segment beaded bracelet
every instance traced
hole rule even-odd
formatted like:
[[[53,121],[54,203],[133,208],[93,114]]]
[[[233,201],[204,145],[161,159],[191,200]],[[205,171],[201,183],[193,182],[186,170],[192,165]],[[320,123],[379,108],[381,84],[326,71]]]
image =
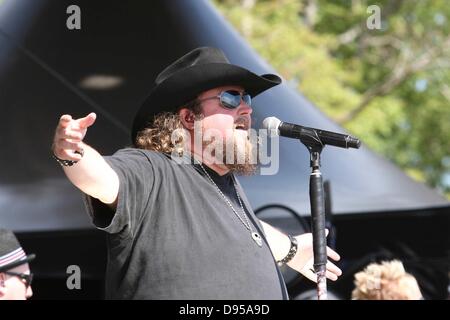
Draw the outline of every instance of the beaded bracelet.
[[[78,162],[79,161],[69,160],[64,160],[59,158],[53,153],[52,152],[52,157],[62,166],[72,166]],[[77,151],[73,152],[81,155],[82,158],[84,154],[84,152],[82,149],[80,153],[80,151]]]
[[[290,235],[288,235],[289,239],[290,239],[291,245],[290,249],[287,255],[282,259],[278,261],[277,262],[278,265],[281,266],[287,263],[293,259],[297,252],[298,246],[297,240],[293,237]]]

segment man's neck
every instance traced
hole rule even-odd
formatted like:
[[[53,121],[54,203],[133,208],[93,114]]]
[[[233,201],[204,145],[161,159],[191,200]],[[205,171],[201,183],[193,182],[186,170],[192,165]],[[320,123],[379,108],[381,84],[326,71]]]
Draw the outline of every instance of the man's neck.
[[[226,174],[230,171],[226,166],[225,164],[218,164],[213,161],[210,161],[206,158],[194,151],[193,155],[195,159],[205,165],[209,168],[216,172],[219,176],[222,176]]]
[[[222,176],[226,174],[230,171],[225,165],[221,165],[213,164],[215,163],[210,164],[206,162],[203,162],[203,164],[207,165],[210,169],[214,170],[219,176]]]

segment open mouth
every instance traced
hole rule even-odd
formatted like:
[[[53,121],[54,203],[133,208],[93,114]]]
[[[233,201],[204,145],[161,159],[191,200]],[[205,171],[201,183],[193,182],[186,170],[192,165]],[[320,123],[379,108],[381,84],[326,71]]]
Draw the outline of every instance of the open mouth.
[[[242,117],[235,123],[234,128],[237,130],[242,130],[247,131],[249,128],[249,121],[246,119]]]
[[[244,131],[248,130],[248,127],[244,124],[236,124],[235,127],[236,130],[246,130]]]

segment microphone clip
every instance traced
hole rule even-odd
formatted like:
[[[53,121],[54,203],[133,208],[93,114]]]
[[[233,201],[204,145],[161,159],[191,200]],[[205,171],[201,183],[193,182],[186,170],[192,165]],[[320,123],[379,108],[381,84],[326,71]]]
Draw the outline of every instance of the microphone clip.
[[[325,146],[322,142],[320,138],[317,134],[316,130],[312,130],[307,132],[307,134],[303,134],[301,138],[299,139],[302,144],[309,150],[310,154],[310,167],[314,169],[315,168],[320,168],[321,164],[321,160],[320,156],[322,151]]]

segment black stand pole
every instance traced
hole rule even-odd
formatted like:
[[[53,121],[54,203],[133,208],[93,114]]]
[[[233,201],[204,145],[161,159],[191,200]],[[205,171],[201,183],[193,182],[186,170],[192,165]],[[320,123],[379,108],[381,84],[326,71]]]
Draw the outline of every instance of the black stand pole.
[[[322,176],[320,170],[320,151],[314,151],[310,150],[311,154],[311,165],[312,171],[310,177],[310,196],[312,233],[313,237],[314,266],[314,270],[317,276],[317,290],[318,300],[327,300],[326,266],[327,260],[326,245],[325,222],[324,192]]]
[[[310,153],[310,166],[312,170],[310,177],[310,191],[311,219],[313,241],[314,263],[314,270],[317,277],[317,292],[318,300],[327,300],[326,266],[327,260],[326,245],[325,222],[325,216],[324,193],[322,176],[320,170],[320,155],[324,146],[316,136],[312,136],[308,138],[300,139],[303,144],[307,147]]]

